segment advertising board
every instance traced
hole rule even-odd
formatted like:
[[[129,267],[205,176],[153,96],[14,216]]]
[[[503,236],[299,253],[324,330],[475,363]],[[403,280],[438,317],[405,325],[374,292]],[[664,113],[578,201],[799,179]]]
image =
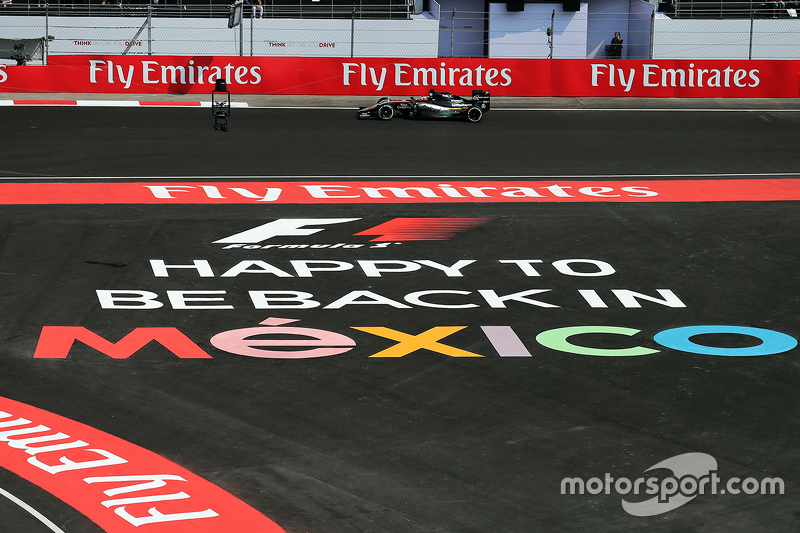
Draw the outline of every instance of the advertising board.
[[[135,94],[209,94],[216,79],[225,78],[232,94],[383,95],[421,95],[434,88],[468,96],[475,89],[489,90],[493,96],[636,97],[796,97],[800,95],[800,63],[792,61],[697,60],[473,59],[444,58],[420,59],[305,57],[118,56],[50,56],[47,66],[0,66],[0,92],[128,93]]]

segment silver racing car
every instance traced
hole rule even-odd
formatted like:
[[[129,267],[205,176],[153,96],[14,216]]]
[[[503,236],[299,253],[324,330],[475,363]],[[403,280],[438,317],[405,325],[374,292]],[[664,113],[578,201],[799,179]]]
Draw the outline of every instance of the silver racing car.
[[[398,113],[407,118],[461,118],[473,122],[479,122],[482,118],[484,113],[490,110],[490,95],[489,91],[473,90],[472,99],[466,99],[447,92],[438,92],[431,89],[428,96],[417,98],[397,99],[382,97],[375,105],[358,109],[358,118],[378,118],[384,120],[390,120]]]

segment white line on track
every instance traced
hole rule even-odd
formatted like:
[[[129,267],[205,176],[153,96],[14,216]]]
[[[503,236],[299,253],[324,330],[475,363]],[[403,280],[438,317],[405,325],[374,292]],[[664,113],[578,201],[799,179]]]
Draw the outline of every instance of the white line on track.
[[[0,489],[0,495],[4,496],[11,501],[32,515],[45,525],[55,533],[63,533],[65,532],[40,513],[23,501],[1,488]]]
[[[211,103],[207,101],[170,101],[148,100],[137,101],[131,100],[73,100],[69,99],[49,100],[42,100],[42,103],[34,103],[37,101],[26,99],[23,104],[15,103],[19,100],[0,100],[0,106],[31,107],[120,107],[159,108],[187,108],[191,109],[202,108],[211,108]],[[231,102],[231,108],[246,108],[251,107],[245,102]]]
[[[360,107],[342,106],[269,106],[249,105],[249,109],[275,109],[284,110],[288,109],[307,110],[340,110],[357,111]]]
[[[491,111],[515,112],[513,111],[572,112],[688,112],[730,113],[749,113],[758,112],[791,113],[800,112],[800,108],[795,109],[785,108],[686,108],[675,107],[661,108],[656,107],[636,108],[586,108],[564,107],[493,107]],[[212,104],[207,101],[197,101],[189,103],[181,100],[169,101],[157,101],[155,105],[146,100],[141,101],[129,100],[62,100],[58,102],[44,100],[40,105],[27,98],[24,104],[18,104],[12,99],[0,99],[0,107],[8,106],[31,107],[43,106],[56,107],[144,107],[150,108],[165,107],[171,108],[184,107],[189,109],[198,107],[207,108]],[[261,105],[244,102],[231,102],[231,108],[290,110],[338,110],[355,111],[360,107],[346,106],[281,106]],[[155,99],[159,95],[153,95]]]
[[[604,174],[544,175],[362,175],[314,175],[240,176],[151,176],[147,177],[129,176],[98,176],[88,177],[84,176],[72,177],[50,176],[0,176],[0,180],[25,180],[48,181],[81,180],[149,180],[170,181],[215,180],[301,180],[306,181],[329,180],[349,180],[353,179],[370,180],[382,180],[391,179],[414,180],[420,179],[443,180],[473,179],[477,178],[494,180],[499,179],[513,180],[560,179],[657,179],[676,178],[699,179],[728,178],[767,178],[800,176],[800,172],[773,172],[769,173],[716,173],[694,174]]]
[[[726,113],[731,112],[800,112],[800,109],[781,109],[765,108],[743,109],[719,108],[499,108],[493,107],[491,111],[575,111],[618,112],[722,112]]]

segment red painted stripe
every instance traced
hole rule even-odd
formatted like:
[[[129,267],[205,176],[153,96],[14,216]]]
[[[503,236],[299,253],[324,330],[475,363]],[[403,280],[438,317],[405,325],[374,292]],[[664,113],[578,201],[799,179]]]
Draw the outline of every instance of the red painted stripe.
[[[374,242],[398,241],[447,240],[453,237],[456,233],[470,229],[493,219],[489,218],[397,218],[369,229],[355,234],[356,235],[379,236],[370,240]]]
[[[14,100],[14,105],[77,105],[77,100]]]
[[[0,204],[248,204],[281,203],[294,204],[382,203],[386,204],[409,203],[584,202],[716,202],[739,201],[800,201],[800,179],[787,179],[662,180],[620,181],[579,181],[554,179],[546,181],[450,181],[447,188],[438,187],[439,181],[425,182],[191,182],[182,181],[162,182],[130,182],[56,183],[50,182],[0,183]]]
[[[83,424],[14,400],[0,397],[0,429],[5,437],[0,442],[0,465],[44,489],[85,515],[108,533],[215,533],[226,532],[249,533],[285,533],[283,529],[257,511],[227,492],[153,452]]]
[[[139,101],[140,106],[180,106],[197,107],[201,106],[201,102],[197,101]]]

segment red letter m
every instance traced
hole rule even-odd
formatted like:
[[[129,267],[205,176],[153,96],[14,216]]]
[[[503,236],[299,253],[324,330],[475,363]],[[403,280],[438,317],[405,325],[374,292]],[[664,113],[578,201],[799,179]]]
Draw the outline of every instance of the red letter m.
[[[149,327],[137,328],[115,343],[109,341],[83,327],[53,326],[43,326],[37,347],[34,354],[34,358],[66,358],[74,342],[79,341],[96,350],[114,359],[126,359],[152,341],[155,341],[180,358],[212,358],[208,354],[177,329],[173,327]]]

